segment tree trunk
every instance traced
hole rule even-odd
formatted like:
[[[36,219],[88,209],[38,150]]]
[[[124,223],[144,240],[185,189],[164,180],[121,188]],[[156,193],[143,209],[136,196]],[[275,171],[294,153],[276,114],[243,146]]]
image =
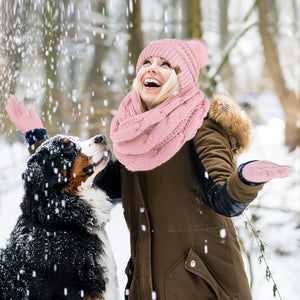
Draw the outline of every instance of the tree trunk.
[[[283,109],[285,113],[286,120],[285,135],[285,143],[290,151],[294,150],[300,142],[300,135],[299,128],[297,128],[297,121],[300,117],[300,105],[297,99],[295,91],[288,89],[283,74],[280,64],[279,57],[273,38],[271,34],[268,29],[269,23],[268,17],[269,13],[266,0],[258,0],[257,3],[259,11],[259,28],[261,36],[264,49],[264,53],[266,64],[273,82],[276,93],[282,105]]]
[[[201,8],[201,0],[192,0],[184,2],[184,6],[185,16],[184,20],[185,22],[184,27],[186,28],[185,33],[185,38],[190,39],[201,39],[203,34],[201,24],[202,19]]]
[[[220,20],[220,48],[223,49],[225,48],[228,42],[229,37],[228,28],[228,10],[229,0],[218,0],[219,4]]]
[[[219,5],[220,23],[219,27],[220,35],[220,40],[219,44],[220,46],[220,52],[223,53],[229,41],[229,30],[228,32],[229,19],[228,14],[229,0],[219,0]],[[222,80],[227,88],[228,91],[231,95],[234,91],[234,72],[235,70],[227,60],[226,68],[222,70],[221,71],[219,75],[221,75]]]
[[[10,94],[14,94],[16,88],[18,75],[19,75],[22,64],[22,56],[25,51],[26,41],[27,37],[26,34],[29,30],[31,25],[29,21],[28,21],[32,6],[31,1],[27,0],[14,0],[10,1],[0,1],[1,6],[0,9],[0,19],[1,33],[2,31],[0,42],[1,42],[0,49],[1,56],[5,57],[5,62],[6,68],[3,67],[2,71],[4,71],[3,78],[8,77],[9,79],[4,86],[1,82],[1,86],[0,96],[6,98]]]
[[[126,0],[126,6],[128,10],[127,17],[127,30],[129,35],[128,48],[127,80],[127,90],[131,89],[133,79],[135,78],[135,67],[138,58],[140,54],[144,47],[144,43],[143,34],[141,27],[142,22],[141,11],[141,0],[135,0],[137,1],[130,0]]]
[[[105,35],[102,40],[99,35],[92,36],[92,43],[95,47],[95,51],[92,64],[85,81],[83,94],[81,97],[80,101],[82,108],[79,120],[76,122],[77,130],[80,134],[85,134],[90,137],[100,133],[107,135],[108,128],[106,120],[110,115],[110,110],[108,107],[108,103],[107,99],[111,99],[110,90],[105,81],[102,65],[108,50],[107,46],[101,41],[105,41]],[[106,10],[106,1],[91,1],[91,11],[97,13],[100,15],[105,14]],[[99,22],[98,27],[107,27],[107,24],[100,24]]]
[[[53,97],[53,92],[55,91],[57,66],[58,54],[57,46],[59,42],[59,34],[57,29],[54,29],[59,25],[57,22],[57,18],[55,18],[56,9],[56,5],[55,0],[46,0],[44,4],[43,22],[43,41],[42,56],[44,60],[45,70],[45,92],[42,110],[44,115],[43,123],[48,132],[50,136],[57,133],[57,129],[56,126],[52,126],[52,124],[56,125],[60,120],[61,111],[58,107],[59,103],[55,97]]]
[[[0,0],[0,105],[0,118],[1,126],[0,132],[5,134],[7,138],[11,141],[13,140],[16,133],[15,128],[6,113],[5,109],[6,101],[10,94],[15,94],[20,71],[22,66],[23,56],[26,52],[25,49],[28,36],[26,34],[31,27],[29,19],[32,8],[32,4],[30,0],[20,0],[2,1]]]

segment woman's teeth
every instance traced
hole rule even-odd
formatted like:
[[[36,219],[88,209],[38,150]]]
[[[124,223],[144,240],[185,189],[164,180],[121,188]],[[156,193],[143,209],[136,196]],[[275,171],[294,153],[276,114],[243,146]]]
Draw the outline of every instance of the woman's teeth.
[[[145,79],[144,84],[144,86],[149,87],[160,87],[162,85],[158,80],[152,79]]]

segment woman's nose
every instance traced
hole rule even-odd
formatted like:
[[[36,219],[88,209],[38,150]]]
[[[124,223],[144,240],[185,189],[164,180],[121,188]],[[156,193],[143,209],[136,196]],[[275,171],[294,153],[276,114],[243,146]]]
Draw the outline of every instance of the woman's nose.
[[[150,73],[157,73],[158,70],[157,67],[152,65],[153,66],[148,67],[148,68],[147,72]]]

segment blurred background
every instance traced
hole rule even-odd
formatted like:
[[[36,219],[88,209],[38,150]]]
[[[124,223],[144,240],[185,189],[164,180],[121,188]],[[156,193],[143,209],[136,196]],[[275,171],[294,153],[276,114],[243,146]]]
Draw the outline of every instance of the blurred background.
[[[27,106],[34,106],[48,131],[49,137],[59,133],[79,136],[85,138],[101,133],[109,135],[110,122],[117,110],[120,102],[130,89],[135,73],[135,66],[139,53],[150,42],[160,38],[202,39],[207,46],[209,54],[209,64],[200,71],[199,86],[209,99],[214,92],[229,93],[247,111],[253,122],[253,143],[249,150],[240,156],[237,162],[253,159],[266,159],[295,166],[295,172],[293,177],[268,183],[258,198],[242,217],[235,219],[254,299],[299,299],[300,289],[300,233],[300,182],[299,178],[300,110],[300,0],[268,0],[125,0],[0,0],[0,156],[2,169],[0,191],[0,241],[3,246],[19,213],[18,207],[22,194],[21,174],[28,156],[22,134],[15,130],[5,111],[6,98],[13,93],[20,99],[24,99]],[[119,205],[113,215],[111,229],[125,227]],[[120,274],[123,274],[123,260],[127,259],[128,247],[125,233],[125,250],[116,258],[120,263]],[[118,237],[112,241],[119,250]],[[120,279],[121,290],[125,279]]]
[[[300,117],[299,89],[300,83],[300,1],[266,0],[236,0],[213,0],[209,1],[193,0],[125,0],[62,0],[0,0],[1,5],[0,54],[0,66],[1,134],[14,141],[15,132],[5,114],[4,104],[9,94],[16,94],[20,98],[25,98],[26,102],[35,106],[40,113],[49,133],[65,132],[76,135],[91,135],[95,133],[108,131],[110,121],[121,100],[131,87],[138,55],[147,44],[154,40],[163,38],[202,39],[207,45],[210,56],[209,65],[203,69],[199,80],[200,86],[209,98],[213,92],[227,92],[249,109],[256,109],[252,101],[262,94],[273,95],[280,101],[284,113],[286,129],[285,143],[290,150],[294,150],[300,139],[299,121]]]

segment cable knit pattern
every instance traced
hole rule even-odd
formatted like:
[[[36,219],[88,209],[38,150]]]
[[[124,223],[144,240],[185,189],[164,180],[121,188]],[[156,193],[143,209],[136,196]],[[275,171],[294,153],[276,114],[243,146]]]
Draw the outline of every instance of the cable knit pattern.
[[[209,101],[203,98],[203,92],[199,90],[197,83],[194,83],[185,90],[169,98],[151,111],[141,112],[140,103],[134,89],[122,100],[118,112],[111,122],[111,138],[113,142],[114,153],[118,160],[130,171],[143,171],[150,170],[160,165],[168,160],[179,151],[183,144],[194,137],[197,131],[201,126],[206,115],[209,109]]]

